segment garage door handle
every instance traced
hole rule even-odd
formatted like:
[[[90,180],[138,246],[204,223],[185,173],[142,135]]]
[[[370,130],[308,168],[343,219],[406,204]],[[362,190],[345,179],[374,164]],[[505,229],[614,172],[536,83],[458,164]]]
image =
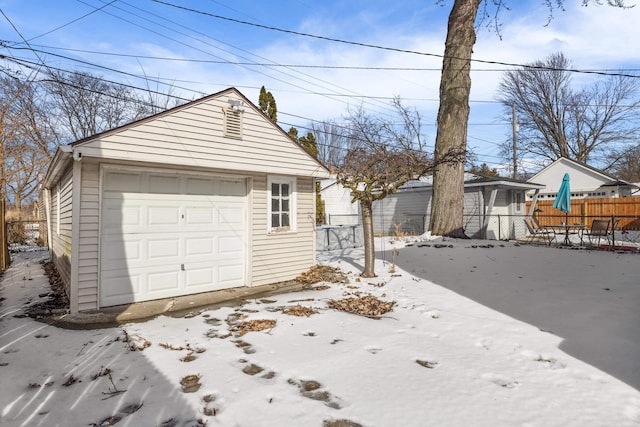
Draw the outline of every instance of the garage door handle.
[[[185,271],[185,265],[183,264],[181,264],[181,270],[184,271]]]

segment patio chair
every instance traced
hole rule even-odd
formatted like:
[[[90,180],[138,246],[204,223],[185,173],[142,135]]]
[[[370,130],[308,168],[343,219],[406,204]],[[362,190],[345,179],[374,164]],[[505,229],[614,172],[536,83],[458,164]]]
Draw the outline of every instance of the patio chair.
[[[548,229],[540,226],[538,222],[534,218],[528,217],[530,218],[523,218],[528,231],[526,238],[527,243],[533,243],[536,239],[540,239],[544,241],[549,247],[555,238],[555,231],[552,229]]]
[[[601,238],[606,238],[609,245],[611,245],[611,232],[609,228],[610,224],[610,220],[593,220],[590,230],[585,230],[582,237],[588,236],[590,245],[593,245],[593,241],[597,238],[597,244],[599,247]]]

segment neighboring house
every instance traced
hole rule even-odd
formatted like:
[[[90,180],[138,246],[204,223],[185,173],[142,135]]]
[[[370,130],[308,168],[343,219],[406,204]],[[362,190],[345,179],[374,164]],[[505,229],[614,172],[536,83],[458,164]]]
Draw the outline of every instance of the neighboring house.
[[[609,198],[628,197],[638,190],[638,185],[624,181],[595,168],[566,158],[559,158],[529,179],[528,181],[546,185],[544,189],[539,191],[528,191],[527,200],[554,200],[566,172],[570,175],[571,195],[572,199],[593,198]]]
[[[268,284],[292,279],[315,263],[315,179],[328,178],[330,173],[234,87],[146,118],[58,148],[45,179],[47,214],[52,258],[66,286],[73,312],[236,287]]]
[[[522,219],[525,214],[525,191],[532,189],[542,190],[543,185],[500,177],[483,176],[466,173],[464,184],[464,228],[467,235],[472,238],[501,239],[514,239],[524,235],[524,225]],[[430,220],[432,193],[432,177],[428,176],[419,180],[411,181],[399,188],[397,192],[373,203],[373,215],[374,231],[375,235],[421,234],[427,230]],[[347,208],[338,204],[327,203],[323,192],[326,212],[328,216],[335,212],[342,212]],[[339,184],[333,184],[339,188]]]
[[[328,179],[320,180],[320,192],[325,208],[325,216],[326,224],[334,226],[355,225],[360,223],[359,203],[355,202],[353,204],[350,190],[343,187],[337,183],[335,177]]]

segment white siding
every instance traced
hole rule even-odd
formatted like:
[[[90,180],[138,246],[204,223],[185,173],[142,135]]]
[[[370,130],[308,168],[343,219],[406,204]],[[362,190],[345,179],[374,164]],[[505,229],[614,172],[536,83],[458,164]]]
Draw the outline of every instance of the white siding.
[[[61,178],[58,184],[52,187],[52,207],[51,211],[52,219],[51,223],[53,228],[51,245],[52,253],[52,259],[65,285],[68,295],[70,291],[71,269],[72,207],[72,169],[69,169]]]
[[[258,285],[269,284],[293,279],[315,263],[315,238],[314,229],[315,225],[314,206],[315,201],[313,181],[311,178],[297,178],[297,227],[295,232],[267,233],[267,175],[254,175],[253,180],[252,203],[253,207],[252,256],[251,262],[252,268],[252,285]]]
[[[424,226],[430,199],[430,192],[423,189],[417,190],[404,190],[388,196],[381,200],[374,202],[373,207],[373,222],[375,235],[392,235],[401,234],[418,235],[424,232]]]
[[[470,189],[465,189],[464,196],[464,222],[463,226],[466,235],[472,238],[481,238],[485,211],[486,207],[485,198],[480,188],[474,188]],[[486,196],[488,201],[489,194],[487,194]]]
[[[350,190],[346,189],[332,180],[327,180],[321,184],[321,197],[324,203],[327,224],[332,225],[354,225],[360,223],[359,210],[359,206],[358,202],[352,203]]]
[[[317,162],[252,105],[243,105],[241,139],[224,137],[224,110],[229,108],[228,100],[242,98],[234,89],[218,94],[74,144],[74,156],[81,154],[81,163],[76,165],[76,172],[80,173],[82,182],[75,182],[74,198],[76,219],[74,262],[78,269],[71,274],[72,240],[72,168],[63,175],[60,202],[56,203],[56,182],[51,183],[51,196],[52,251],[54,260],[68,289],[77,289],[76,301],[79,311],[100,309],[99,268],[101,181],[101,164],[108,164],[139,168],[170,169],[177,172],[203,173],[246,178],[251,182],[249,228],[247,286],[269,284],[292,279],[315,263],[315,223],[314,208],[315,200],[313,178],[329,178],[328,171]],[[296,230],[289,232],[269,233],[267,227],[267,178],[270,174],[295,177],[297,185],[296,216]],[[57,160],[73,163],[68,156]]]
[[[121,160],[150,162],[189,167],[203,167],[236,171],[307,176],[328,177],[327,171],[295,143],[261,114],[251,106],[246,105],[242,114],[242,139],[224,137],[223,121],[229,95],[225,94],[217,98],[207,98],[201,102],[195,102],[165,115],[160,115],[107,134],[77,146],[84,158],[93,156]]]
[[[610,176],[587,167],[566,158],[560,158],[540,171],[528,180],[530,182],[547,186],[539,192],[538,200],[553,200],[561,185],[565,173],[569,173],[570,179],[572,198],[601,197],[619,197],[618,188],[610,188],[606,189],[599,188],[604,184],[617,179],[613,176]],[[527,194],[530,200],[535,191],[528,191]]]
[[[78,259],[78,302],[80,311],[98,309],[98,251],[100,190],[99,163],[82,160],[82,182],[80,204],[80,226],[81,236],[79,242]]]
[[[315,201],[313,179],[297,177],[296,232],[267,233],[267,174],[253,174],[249,180],[252,184],[251,193],[251,237],[249,260],[250,270],[246,286],[253,286],[276,283],[293,279],[315,263],[314,205]],[[80,223],[78,288],[79,311],[99,309],[98,281],[99,255],[100,174],[99,163],[83,160],[80,218]],[[68,252],[63,269],[69,277],[70,233],[67,246]],[[70,174],[67,174],[69,199],[70,204]],[[57,242],[58,247],[66,247]],[[214,170],[206,172],[216,174]],[[55,205],[51,211],[55,212]],[[70,226],[70,215],[68,219]]]

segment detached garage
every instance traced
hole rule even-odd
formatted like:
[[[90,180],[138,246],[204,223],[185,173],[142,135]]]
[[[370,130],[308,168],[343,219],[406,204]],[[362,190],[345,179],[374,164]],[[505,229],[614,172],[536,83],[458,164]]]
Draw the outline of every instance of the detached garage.
[[[292,279],[315,263],[314,180],[329,177],[329,172],[235,88],[224,91],[124,126],[58,148],[44,181],[51,256],[66,286],[72,312],[94,310],[106,307],[238,287],[264,285]]]

